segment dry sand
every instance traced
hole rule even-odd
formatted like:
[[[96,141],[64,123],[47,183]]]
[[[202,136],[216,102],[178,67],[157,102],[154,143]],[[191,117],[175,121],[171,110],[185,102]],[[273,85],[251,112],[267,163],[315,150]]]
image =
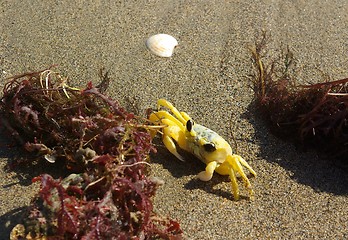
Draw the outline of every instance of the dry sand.
[[[54,64],[59,64],[59,70],[76,84],[82,86],[88,81],[98,82],[97,72],[101,66],[109,70],[113,81],[108,92],[126,106],[138,105],[141,114],[147,107],[155,107],[157,98],[167,98],[181,110],[185,110],[197,121],[217,131],[228,140],[232,141],[231,130],[237,139],[239,152],[252,166],[259,175],[251,180],[255,193],[255,201],[244,199],[233,202],[228,179],[217,175],[211,181],[206,183],[195,180],[195,175],[205,167],[196,159],[189,159],[183,163],[178,161],[160,146],[159,153],[153,159],[152,174],[163,179],[165,183],[158,192],[155,202],[156,212],[179,220],[185,233],[185,239],[348,239],[348,183],[347,174],[314,152],[299,152],[295,147],[272,136],[257,116],[252,103],[253,94],[246,76],[251,73],[250,55],[246,47],[265,29],[273,35],[273,41],[269,46],[271,50],[290,45],[301,69],[300,80],[304,82],[323,80],[322,73],[328,73],[335,79],[347,77],[348,27],[348,2],[339,0],[323,1],[319,0],[293,1],[272,0],[254,1],[223,1],[219,0],[193,1],[154,0],[148,1],[41,1],[34,0],[10,1],[2,0],[0,4],[0,88],[4,83],[6,77],[31,70],[39,70]],[[29,184],[31,179],[43,169],[27,169],[20,172],[7,172],[3,169],[12,153],[6,148],[6,143],[2,142],[0,150],[0,219],[0,239],[7,239],[10,230],[19,219],[22,207],[28,205],[38,186]],[[145,47],[144,42],[150,35],[163,32],[175,36],[180,43],[172,58],[166,59],[152,55]],[[241,185],[243,196],[248,195]]]

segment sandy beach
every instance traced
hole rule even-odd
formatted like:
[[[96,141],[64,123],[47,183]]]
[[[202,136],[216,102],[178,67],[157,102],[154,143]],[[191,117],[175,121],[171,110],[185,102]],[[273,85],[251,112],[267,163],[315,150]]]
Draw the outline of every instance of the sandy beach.
[[[216,0],[186,1],[158,0],[142,1],[10,1],[2,0],[0,6],[0,88],[4,86],[7,77],[24,72],[44,69],[56,63],[62,75],[69,77],[71,84],[82,87],[89,81],[98,83],[98,70],[103,67],[109,71],[112,81],[107,93],[128,109],[144,116],[147,108],[156,106],[157,99],[164,98],[170,101],[181,111],[187,112],[195,121],[216,131],[231,143],[234,135],[238,145],[238,154],[242,155],[258,174],[256,178],[250,178],[255,194],[253,202],[247,199],[248,194],[240,181],[242,199],[234,202],[228,177],[216,175],[207,183],[194,178],[206,166],[196,159],[188,159],[184,162],[179,161],[167,151],[160,141],[156,141],[158,153],[152,156],[151,174],[164,180],[165,184],[159,189],[154,200],[155,211],[161,215],[179,220],[186,239],[348,239],[348,173],[334,165],[329,159],[313,151],[300,151],[292,144],[281,140],[272,135],[257,114],[253,102],[253,93],[248,77],[253,71],[248,45],[260,37],[263,29],[272,35],[272,40],[268,46],[271,53],[287,46],[293,51],[299,71],[299,81],[303,83],[318,82],[328,75],[333,79],[348,77],[348,2],[339,0],[327,1],[312,0],[298,1],[265,0],[261,1],[220,1]],[[13,154],[4,140],[0,140],[0,239],[8,239],[10,231],[20,219],[23,208],[28,205],[39,187],[30,183],[32,178],[46,171],[43,166],[17,171],[7,171],[5,166]],[[168,33],[180,42],[171,58],[161,58],[149,52],[145,45],[146,38],[156,33]]]

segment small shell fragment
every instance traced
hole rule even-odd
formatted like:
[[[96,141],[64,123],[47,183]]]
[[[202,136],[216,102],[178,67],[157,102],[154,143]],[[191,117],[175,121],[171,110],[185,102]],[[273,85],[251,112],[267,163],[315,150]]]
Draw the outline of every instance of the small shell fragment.
[[[156,34],[147,39],[146,44],[147,48],[153,53],[158,56],[163,57],[171,57],[173,53],[174,49],[178,44],[177,40],[175,38],[170,35],[166,34]]]

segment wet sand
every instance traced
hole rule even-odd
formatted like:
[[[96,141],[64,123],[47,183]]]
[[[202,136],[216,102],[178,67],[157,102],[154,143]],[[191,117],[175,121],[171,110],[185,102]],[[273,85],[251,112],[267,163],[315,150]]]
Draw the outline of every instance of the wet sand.
[[[152,174],[163,179],[166,184],[159,189],[154,202],[156,210],[159,214],[172,217],[180,221],[186,239],[348,239],[348,182],[347,173],[333,165],[331,161],[312,151],[304,152],[298,151],[293,145],[275,138],[256,114],[248,75],[253,71],[247,46],[258,37],[263,29],[271,33],[273,41],[268,45],[271,52],[288,45],[294,53],[299,71],[299,81],[304,83],[321,81],[327,72],[334,80],[348,76],[347,66],[348,4],[343,1],[275,1],[190,1],[82,1],[65,1],[21,1],[1,1],[0,6],[0,88],[4,85],[6,77],[23,72],[43,69],[53,64],[59,64],[58,70],[76,85],[83,86],[89,81],[98,82],[98,70],[102,67],[109,71],[112,79],[109,94],[129,108],[136,106],[140,114],[144,114],[145,109],[156,106],[157,99],[164,98],[169,100],[180,110],[188,112],[194,120],[213,129],[232,142],[232,131],[238,143],[238,153],[244,157],[257,173],[258,177],[250,179],[255,193],[253,202],[243,197],[239,202],[233,201],[228,178],[216,175],[210,182],[197,181],[194,176],[205,167],[198,160],[189,158],[183,163],[171,156],[159,142],[158,153],[153,156]],[[7,239],[10,230],[20,218],[20,210],[28,204],[37,190],[37,185],[31,185],[31,178],[42,172],[44,167],[13,172],[3,169],[13,154],[6,147],[6,143],[1,140],[0,157],[0,239]],[[179,43],[172,58],[161,58],[149,53],[144,44],[146,38],[157,33],[167,33],[177,38]],[[247,196],[247,192],[240,183],[242,196]]]

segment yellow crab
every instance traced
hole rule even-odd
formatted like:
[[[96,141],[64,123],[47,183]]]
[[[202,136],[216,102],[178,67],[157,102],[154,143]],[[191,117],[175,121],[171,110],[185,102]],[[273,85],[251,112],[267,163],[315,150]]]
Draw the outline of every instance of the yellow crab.
[[[167,149],[180,160],[184,161],[183,157],[177,152],[176,143],[180,148],[193,154],[207,165],[204,172],[203,171],[198,174],[198,178],[203,181],[208,181],[212,178],[214,171],[222,175],[229,175],[232,185],[233,194],[235,200],[239,200],[239,190],[237,182],[236,173],[239,173],[246,187],[249,191],[250,197],[254,194],[249,180],[243,170],[243,166],[247,168],[254,176],[257,176],[255,172],[244,159],[240,156],[232,153],[231,146],[220,136],[215,132],[201,125],[194,123],[187,113],[178,111],[172,104],[164,99],[158,99],[158,111],[152,112],[148,119],[153,123],[159,125],[164,125],[162,137],[163,142]],[[164,110],[160,110],[162,107],[167,107],[172,113],[172,114]]]

